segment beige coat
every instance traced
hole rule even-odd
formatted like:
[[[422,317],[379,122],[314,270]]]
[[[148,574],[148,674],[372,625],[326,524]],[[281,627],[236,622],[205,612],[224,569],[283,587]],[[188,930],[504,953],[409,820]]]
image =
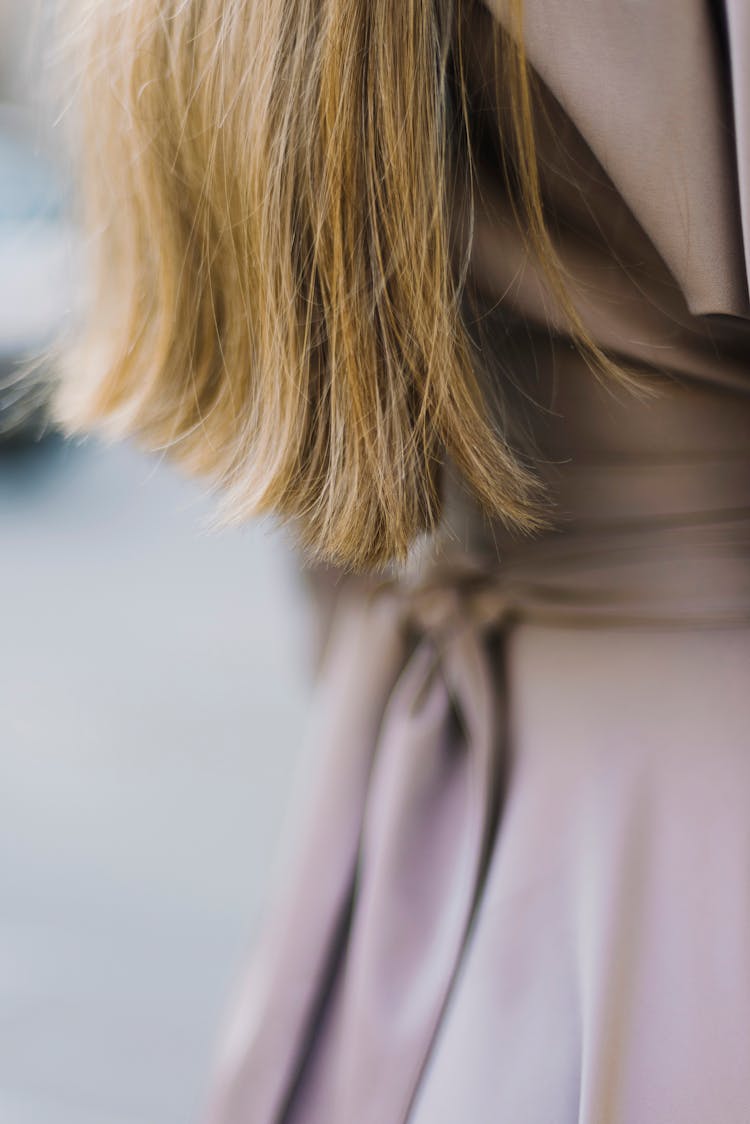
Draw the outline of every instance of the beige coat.
[[[480,521],[455,483],[443,553],[422,579],[397,581],[373,594],[351,586],[339,598],[322,669],[312,743],[295,819],[296,835],[219,1066],[212,1124],[724,1124],[750,1121],[750,331],[750,4],[739,0],[525,0],[528,55],[546,88],[549,121],[541,136],[545,188],[560,251],[587,325],[617,359],[651,373],[658,396],[644,401],[596,383],[551,310],[511,218],[499,170],[487,166],[473,264],[499,380],[520,441],[535,455],[557,504],[558,529],[525,541]]]

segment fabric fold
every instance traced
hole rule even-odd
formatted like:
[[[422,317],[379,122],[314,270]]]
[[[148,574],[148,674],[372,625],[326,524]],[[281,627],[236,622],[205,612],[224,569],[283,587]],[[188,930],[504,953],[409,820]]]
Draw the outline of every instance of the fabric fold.
[[[343,596],[319,681],[306,766],[289,809],[285,851],[273,881],[274,892],[246,979],[239,991],[218,1060],[214,1098],[205,1117],[212,1124],[241,1120],[245,1124],[268,1124],[283,1118],[285,1107],[303,1061],[337,943],[349,907],[370,770],[382,712],[404,657],[403,635],[392,602]]]
[[[270,912],[221,1062],[210,1121],[242,1120],[244,1124],[339,1124],[406,1120],[461,958],[490,849],[501,777],[502,689],[484,637],[497,615],[482,620],[447,586],[416,600],[388,587],[341,615],[347,626],[333,635],[321,688],[322,718],[314,735],[318,748],[312,757],[318,790],[304,794],[304,811],[294,808],[291,819],[299,824],[290,852],[297,861],[276,880],[282,891]],[[329,712],[325,704],[326,681],[336,686],[340,706]],[[352,688],[345,708],[340,705],[344,681]]]
[[[312,1075],[291,1118],[299,1124],[378,1124],[406,1120],[462,955],[492,833],[498,778],[498,693],[479,626],[467,623],[456,599],[456,619],[463,627],[424,633],[395,685],[380,731],[363,824],[352,921],[321,1052],[313,1061],[324,1077]],[[446,603],[455,600],[447,590],[438,596]]]

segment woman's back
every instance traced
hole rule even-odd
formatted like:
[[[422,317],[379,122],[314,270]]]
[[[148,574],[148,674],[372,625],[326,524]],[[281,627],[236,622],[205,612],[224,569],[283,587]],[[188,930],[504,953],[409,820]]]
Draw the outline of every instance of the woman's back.
[[[330,722],[319,735],[325,775],[317,808],[308,809],[296,872],[287,874],[268,944],[261,944],[246,1004],[254,1016],[214,1120],[441,1124],[456,1121],[745,1121],[750,1089],[743,1044],[750,1038],[747,865],[750,854],[750,709],[745,686],[750,657],[750,334],[738,186],[749,174],[732,143],[729,82],[719,20],[709,6],[529,3],[526,7],[527,49],[546,86],[538,135],[542,188],[553,237],[587,329],[623,365],[649,375],[656,394],[647,399],[596,380],[568,335],[528,251],[491,146],[480,165],[471,308],[503,392],[503,415],[548,486],[557,526],[529,539],[484,519],[455,475],[449,481],[445,533],[415,578],[370,594],[341,594],[321,690]],[[481,63],[487,16],[479,13],[475,61]],[[742,111],[740,69],[734,94]]]
[[[257,24],[259,82],[250,138],[278,157],[267,121],[278,122],[290,185],[249,161],[251,186],[234,182],[231,160],[209,166],[246,207],[247,243],[224,214],[216,238],[217,275],[265,310],[244,309],[232,286],[201,351],[178,351],[195,377],[195,402],[174,371],[174,326],[152,333],[159,362],[141,393],[130,354],[100,401],[147,433],[167,432],[173,418],[190,457],[211,459],[237,493],[248,483],[245,453],[264,453],[267,493],[330,561],[360,563],[408,553],[409,566],[367,579],[323,570],[336,592],[321,674],[307,778],[292,816],[294,835],[219,1069],[211,1124],[449,1124],[453,1122],[745,1124],[750,1115],[749,1032],[750,697],[750,305],[746,245],[750,245],[750,17],[740,1],[525,0],[523,38],[536,78],[534,161],[529,146],[529,87],[517,79],[522,56],[493,50],[498,24],[510,43],[519,35],[516,2],[461,6],[459,62],[409,102],[407,79],[422,51],[441,59],[444,5],[334,3],[294,6],[287,24],[270,1],[279,55],[294,43],[281,69]],[[393,172],[411,142],[440,180],[434,206],[420,198],[419,168],[403,179],[404,215],[394,214]],[[264,398],[233,378],[246,356],[279,359]],[[314,103],[317,148],[289,124]],[[228,421],[242,434],[230,457],[210,444]],[[219,314],[248,318],[244,345]],[[337,65],[360,101],[336,97]],[[288,252],[293,270],[259,268]],[[535,523],[538,484],[549,521]],[[177,145],[188,200],[190,163]],[[172,371],[167,397],[156,394],[165,371]],[[438,528],[414,547],[417,530]]]

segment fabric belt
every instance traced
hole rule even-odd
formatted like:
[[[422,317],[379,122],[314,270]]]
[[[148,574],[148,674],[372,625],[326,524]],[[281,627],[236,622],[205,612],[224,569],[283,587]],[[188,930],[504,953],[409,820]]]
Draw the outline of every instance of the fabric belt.
[[[702,520],[647,520],[631,528],[572,530],[509,550],[498,569],[444,560],[417,584],[391,582],[343,607],[319,692],[319,711],[309,784],[303,786],[289,863],[276,874],[277,895],[239,1007],[234,1037],[226,1052],[211,1124],[353,1124],[399,1124],[406,1120],[467,940],[494,832],[506,764],[507,711],[502,672],[503,636],[516,620],[565,627],[747,627],[750,623],[750,511],[726,511]],[[306,1059],[315,1082],[316,1050],[330,1051],[317,1091],[305,1076]]]

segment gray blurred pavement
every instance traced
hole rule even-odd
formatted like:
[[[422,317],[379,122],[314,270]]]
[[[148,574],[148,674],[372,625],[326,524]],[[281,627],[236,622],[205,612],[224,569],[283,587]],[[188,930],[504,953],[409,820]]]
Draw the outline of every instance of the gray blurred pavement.
[[[0,1124],[190,1124],[197,1120],[222,1012],[257,920],[302,732],[307,699],[305,611],[292,564],[280,538],[261,528],[210,534],[204,528],[212,507],[197,487],[131,450],[68,445],[53,439],[40,448],[0,449]]]

